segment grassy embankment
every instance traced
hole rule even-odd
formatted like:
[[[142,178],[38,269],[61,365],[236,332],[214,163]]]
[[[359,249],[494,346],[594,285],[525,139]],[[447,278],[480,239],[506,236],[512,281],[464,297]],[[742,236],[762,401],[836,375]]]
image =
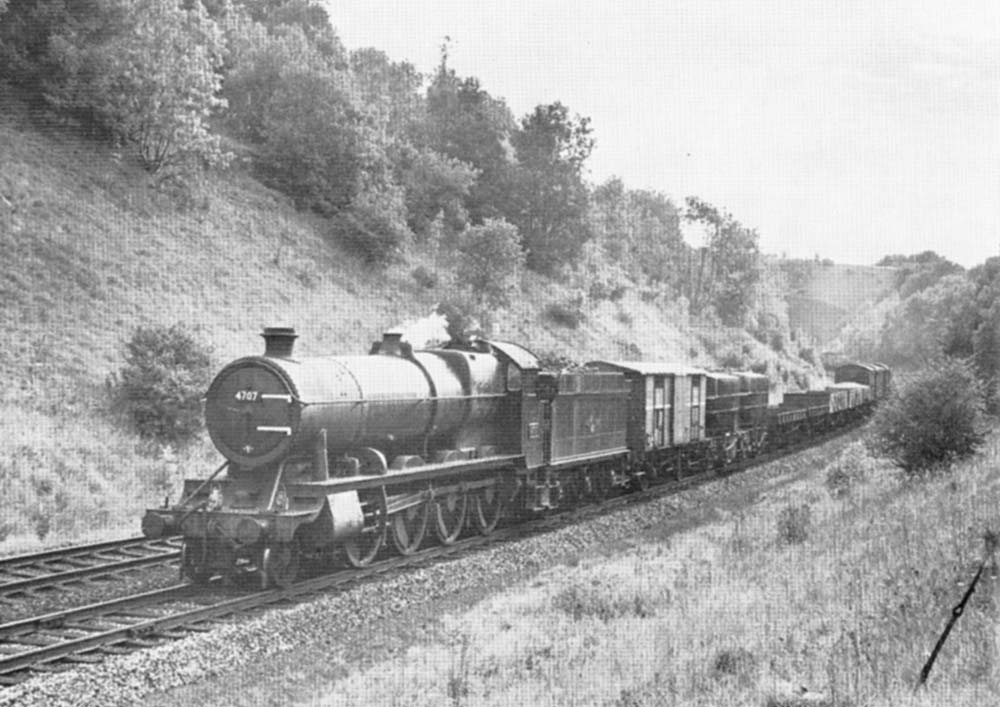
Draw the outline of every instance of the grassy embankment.
[[[150,177],[128,155],[82,139],[44,115],[33,114],[4,85],[0,109],[0,323],[4,337],[0,360],[0,554],[27,551],[39,545],[134,533],[143,508],[179,491],[179,479],[204,476],[219,462],[206,438],[178,451],[144,443],[111,410],[103,382],[122,365],[123,344],[138,325],[186,323],[213,350],[216,364],[261,350],[260,327],[279,321],[293,324],[299,332],[298,349],[304,353],[363,353],[384,330],[426,315],[455,292],[452,255],[425,244],[410,249],[399,262],[385,270],[371,270],[324,237],[328,226],[324,220],[295,210],[287,197],[262,187],[240,161],[226,174],[212,175],[187,195],[155,188]],[[702,326],[676,304],[631,282],[620,300],[590,299],[588,275],[583,270],[552,280],[526,274],[520,296],[509,308],[495,312],[494,336],[527,344],[537,352],[575,359],[647,357],[709,365],[724,357],[760,362],[798,373],[799,379],[818,380],[815,369],[793,355],[783,357],[743,332]],[[570,308],[574,322],[553,322],[552,306]],[[423,266],[425,277],[413,276]]]
[[[871,459],[857,442],[824,466],[806,470],[803,479],[722,520],[672,537],[650,536],[616,557],[591,559],[545,571],[528,585],[516,586],[462,615],[446,616],[443,634],[455,640],[413,647],[403,656],[371,667],[327,688],[318,704],[457,705],[756,705],[995,705],[1000,697],[1000,645],[997,632],[997,565],[991,563],[969,605],[943,650],[925,689],[913,692],[919,671],[983,556],[983,532],[1000,528],[1000,434],[993,432],[983,453],[928,481],[904,480],[886,464]],[[805,689],[814,702],[799,702]]]

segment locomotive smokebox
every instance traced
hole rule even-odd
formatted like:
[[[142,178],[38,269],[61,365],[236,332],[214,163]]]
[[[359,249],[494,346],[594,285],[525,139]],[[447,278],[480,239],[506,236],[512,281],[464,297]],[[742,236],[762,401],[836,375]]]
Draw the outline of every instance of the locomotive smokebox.
[[[293,351],[295,339],[299,336],[295,333],[294,327],[289,326],[273,326],[265,328],[261,336],[265,339],[265,351],[264,355],[268,357],[285,358],[291,358]]]

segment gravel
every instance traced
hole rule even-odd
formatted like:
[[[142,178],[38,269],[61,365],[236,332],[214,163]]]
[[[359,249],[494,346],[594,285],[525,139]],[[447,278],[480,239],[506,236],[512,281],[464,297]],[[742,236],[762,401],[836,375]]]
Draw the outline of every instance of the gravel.
[[[492,590],[528,578],[542,568],[574,561],[584,552],[595,550],[609,552],[640,535],[671,533],[713,517],[720,503],[733,507],[755,501],[762,487],[786,482],[798,472],[828,460],[850,437],[843,437],[809,451],[719,481],[520,540],[503,543],[447,561],[374,580],[337,593],[319,596],[287,608],[277,608],[198,634],[130,654],[109,656],[100,664],[84,664],[62,672],[45,674],[0,691],[0,707],[27,705],[112,705],[149,704],[157,693],[234,672],[252,662],[259,663],[302,646],[319,645],[347,669],[359,635],[371,636],[384,622],[401,617],[418,604],[447,600],[463,593]],[[238,696],[232,696],[232,704],[239,704]]]

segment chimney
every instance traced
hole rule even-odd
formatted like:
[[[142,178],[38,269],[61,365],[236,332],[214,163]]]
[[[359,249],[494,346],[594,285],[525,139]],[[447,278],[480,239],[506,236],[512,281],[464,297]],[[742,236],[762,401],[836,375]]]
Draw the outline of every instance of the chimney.
[[[265,350],[264,355],[269,357],[286,358],[291,358],[295,340],[298,336],[295,332],[294,328],[290,326],[273,326],[264,328],[262,335],[265,341]]]
[[[383,334],[383,338],[381,342],[374,342],[371,352],[384,355],[403,356],[401,357],[412,358],[412,345],[408,342],[402,341],[402,332],[396,331],[391,331]]]

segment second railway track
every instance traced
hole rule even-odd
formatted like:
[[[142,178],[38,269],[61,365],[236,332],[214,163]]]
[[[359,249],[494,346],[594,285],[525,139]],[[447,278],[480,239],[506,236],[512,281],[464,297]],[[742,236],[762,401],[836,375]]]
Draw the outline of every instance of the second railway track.
[[[37,553],[15,556],[0,559],[0,601],[20,597],[39,590],[69,586],[84,581],[178,561],[180,556],[179,540],[175,538],[152,540],[142,537],[61,548]]]

